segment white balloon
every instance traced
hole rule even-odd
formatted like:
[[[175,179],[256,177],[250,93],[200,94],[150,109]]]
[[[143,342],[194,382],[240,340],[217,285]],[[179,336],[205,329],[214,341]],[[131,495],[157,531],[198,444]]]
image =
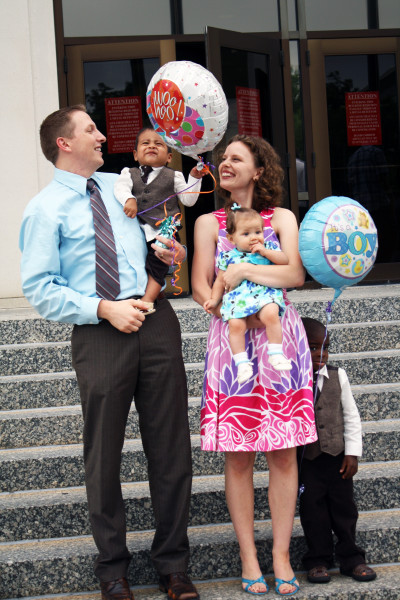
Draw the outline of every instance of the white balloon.
[[[212,150],[221,140],[226,130],[228,122],[228,104],[223,90],[220,84],[211,72],[198,64],[188,61],[174,61],[163,65],[155,74],[151,80],[147,92],[147,112],[150,120],[156,132],[160,134],[168,145],[183,154],[191,156],[197,160],[199,154]]]

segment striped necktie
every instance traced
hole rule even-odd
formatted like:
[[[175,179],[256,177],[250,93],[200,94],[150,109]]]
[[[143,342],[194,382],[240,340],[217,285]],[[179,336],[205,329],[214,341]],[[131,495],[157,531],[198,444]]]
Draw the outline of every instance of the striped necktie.
[[[97,295],[104,299],[113,300],[117,297],[120,291],[118,264],[117,256],[114,237],[108,213],[95,182],[92,178],[87,180],[87,188],[90,194],[90,201],[93,214],[93,219],[95,234],[96,260],[96,291]]]

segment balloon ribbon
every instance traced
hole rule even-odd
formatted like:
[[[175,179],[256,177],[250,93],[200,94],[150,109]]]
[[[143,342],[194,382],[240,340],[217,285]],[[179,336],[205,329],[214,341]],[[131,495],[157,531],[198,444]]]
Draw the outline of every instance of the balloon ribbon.
[[[211,176],[214,182],[214,186],[212,190],[196,192],[187,191],[197,184],[197,181],[186,188],[169,196],[157,204],[150,207],[136,214],[140,215],[164,203],[165,218],[156,222],[155,226],[160,228],[159,235],[172,240],[172,244],[171,248],[173,252],[173,257],[172,264],[174,264],[176,251],[175,252],[176,233],[181,221],[182,215],[181,213],[176,213],[173,217],[168,216],[166,204],[169,199],[184,193],[190,194],[194,193],[199,194],[207,194],[212,193],[215,191],[217,184],[216,180],[209,167],[213,169],[216,168],[209,163],[203,163],[203,167],[202,172]],[[181,286],[176,285],[180,278],[179,275],[181,268],[182,261],[179,261],[173,275],[171,278],[171,285],[180,291],[174,292],[174,295],[179,295],[183,292]],[[165,245],[158,242],[158,245],[166,246]],[[201,156],[197,158],[201,161]]]

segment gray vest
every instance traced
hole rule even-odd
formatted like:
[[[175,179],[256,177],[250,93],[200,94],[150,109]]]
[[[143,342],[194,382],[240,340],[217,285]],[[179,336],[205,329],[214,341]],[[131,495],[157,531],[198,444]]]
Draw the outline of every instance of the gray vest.
[[[164,167],[160,170],[156,178],[148,184],[144,184],[141,178],[141,174],[139,169],[135,167],[130,169],[131,178],[133,183],[132,191],[137,200],[138,209],[138,213],[156,205],[175,193],[174,186],[174,180],[175,172],[171,169]],[[164,204],[161,204],[137,217],[141,222],[150,224],[152,227],[156,227],[157,221],[165,218]],[[177,197],[175,196],[166,203],[168,216],[172,216],[180,212]]]
[[[323,452],[335,456],[344,451],[344,424],[343,411],[341,401],[341,388],[339,380],[337,367],[327,366],[329,375],[329,379],[325,378],[321,392],[317,394],[317,399],[315,405],[315,419],[318,436],[317,441],[305,446],[304,458],[313,460]]]

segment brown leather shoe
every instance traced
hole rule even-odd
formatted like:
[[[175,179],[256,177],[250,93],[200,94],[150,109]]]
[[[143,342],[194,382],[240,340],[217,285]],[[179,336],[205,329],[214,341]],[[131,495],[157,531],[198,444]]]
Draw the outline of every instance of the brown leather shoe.
[[[354,580],[362,582],[366,582],[374,580],[378,576],[374,570],[364,563],[355,566],[352,570],[344,572],[341,570],[342,574],[353,578]]]
[[[326,566],[322,565],[314,567],[308,571],[307,578],[309,582],[314,583],[329,583],[331,579]]]
[[[200,597],[195,587],[188,576],[183,572],[179,572],[163,576],[160,576],[159,585],[159,589],[164,592],[173,600],[198,600]]]
[[[126,578],[122,578],[107,582],[101,582],[101,594],[102,600],[134,600],[133,594],[130,590],[129,585]]]

